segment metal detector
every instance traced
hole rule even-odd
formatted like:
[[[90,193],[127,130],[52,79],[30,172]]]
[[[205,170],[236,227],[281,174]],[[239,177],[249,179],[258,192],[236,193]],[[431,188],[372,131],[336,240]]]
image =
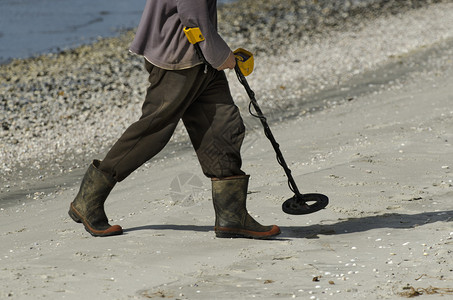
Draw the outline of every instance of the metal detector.
[[[263,126],[265,135],[270,141],[276,153],[277,161],[283,168],[288,179],[288,184],[290,189],[295,195],[285,201],[282,205],[282,209],[285,213],[295,215],[310,214],[325,208],[329,202],[328,196],[322,194],[316,193],[301,194],[298,189],[290,170],[286,163],[279,146],[275,139],[267,122],[266,118],[263,114],[255,98],[255,94],[249,85],[244,75],[250,74],[253,69],[253,55],[249,52],[241,48],[234,51],[237,63],[235,67],[236,74],[239,81],[244,87],[250,99],[249,107],[249,111],[252,116],[259,118]],[[184,31],[190,43],[194,45],[198,55],[206,65],[209,65],[203,55],[198,42],[205,40],[199,28],[189,28],[185,27]],[[253,106],[255,113],[250,109]]]

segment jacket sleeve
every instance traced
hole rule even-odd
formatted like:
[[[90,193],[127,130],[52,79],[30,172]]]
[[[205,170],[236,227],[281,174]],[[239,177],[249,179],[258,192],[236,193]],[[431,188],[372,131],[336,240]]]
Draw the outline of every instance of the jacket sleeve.
[[[231,51],[229,47],[217,32],[216,15],[216,10],[212,11],[211,12],[208,3],[209,0],[176,0],[178,14],[183,25],[187,27],[199,27],[205,39],[200,45],[205,59],[210,63],[212,67],[217,68],[225,62]]]

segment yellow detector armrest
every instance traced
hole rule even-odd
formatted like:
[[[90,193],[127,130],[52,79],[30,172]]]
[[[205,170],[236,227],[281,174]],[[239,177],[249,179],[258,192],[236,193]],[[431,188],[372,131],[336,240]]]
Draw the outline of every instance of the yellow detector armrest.
[[[195,44],[197,43],[205,40],[203,34],[202,36],[201,30],[197,27],[192,28],[184,27],[184,33],[185,33],[187,38],[191,44]]]

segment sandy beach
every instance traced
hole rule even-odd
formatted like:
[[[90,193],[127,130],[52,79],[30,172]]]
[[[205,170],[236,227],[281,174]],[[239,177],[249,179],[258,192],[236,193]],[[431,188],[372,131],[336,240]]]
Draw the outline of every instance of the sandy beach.
[[[330,203],[326,209],[310,215],[294,216],[283,213],[280,205],[292,195],[273,151],[258,122],[248,115],[246,95],[232,73],[228,73],[233,95],[237,98],[248,129],[243,149],[244,171],[251,175],[247,206],[252,215],[263,224],[279,224],[283,234],[272,240],[216,239],[213,231],[214,217],[209,180],[203,176],[196,157],[181,128],[167,149],[115,187],[107,202],[106,211],[113,224],[121,224],[125,230],[124,235],[108,238],[93,238],[67,215],[69,204],[76,194],[88,160],[101,157],[106,146],[77,154],[77,164],[62,172],[50,169],[41,177],[32,172],[27,177],[5,161],[2,169],[6,178],[1,188],[0,225],[0,299],[201,299],[400,299],[417,296],[421,299],[450,299],[453,295],[453,211],[450,200],[453,195],[453,26],[453,3],[440,3],[402,15],[382,17],[365,24],[357,30],[332,33],[329,38],[280,53],[278,59],[289,62],[286,75],[277,65],[275,56],[257,56],[257,68],[249,80],[271,121],[271,127],[302,193],[317,192],[329,195]],[[122,128],[114,128],[98,144],[111,142]],[[395,36],[379,30],[401,21]],[[138,114],[134,110],[121,121],[126,124]],[[333,84],[319,87],[333,78],[342,78]],[[333,65],[339,73],[322,73]],[[349,60],[363,67],[349,69]],[[107,114],[120,110],[120,106],[101,112]],[[131,98],[135,101],[144,95],[139,91]],[[389,40],[394,42],[373,44],[373,40]],[[87,121],[86,128],[98,128]],[[354,39],[364,48],[357,49]],[[134,101],[129,107],[140,106]],[[294,98],[306,99],[297,103]]]

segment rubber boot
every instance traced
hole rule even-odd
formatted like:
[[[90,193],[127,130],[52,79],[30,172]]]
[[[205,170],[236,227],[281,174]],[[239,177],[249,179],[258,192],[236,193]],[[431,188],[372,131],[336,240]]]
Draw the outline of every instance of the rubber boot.
[[[122,228],[118,225],[111,226],[108,222],[108,220],[104,210],[104,203],[110,192],[116,184],[116,180],[99,170],[98,167],[101,162],[95,159],[86,172],[82,181],[80,189],[74,201],[70,204],[69,215],[75,222],[83,224],[88,232],[94,236],[106,236],[119,235],[123,233]]]
[[[216,178],[212,178],[212,194],[215,213],[215,229],[216,237],[223,238],[242,238],[265,239],[273,237],[280,234],[280,229],[277,225],[264,226],[255,221],[248,213],[246,207],[246,201],[249,175],[236,176],[220,179]]]

